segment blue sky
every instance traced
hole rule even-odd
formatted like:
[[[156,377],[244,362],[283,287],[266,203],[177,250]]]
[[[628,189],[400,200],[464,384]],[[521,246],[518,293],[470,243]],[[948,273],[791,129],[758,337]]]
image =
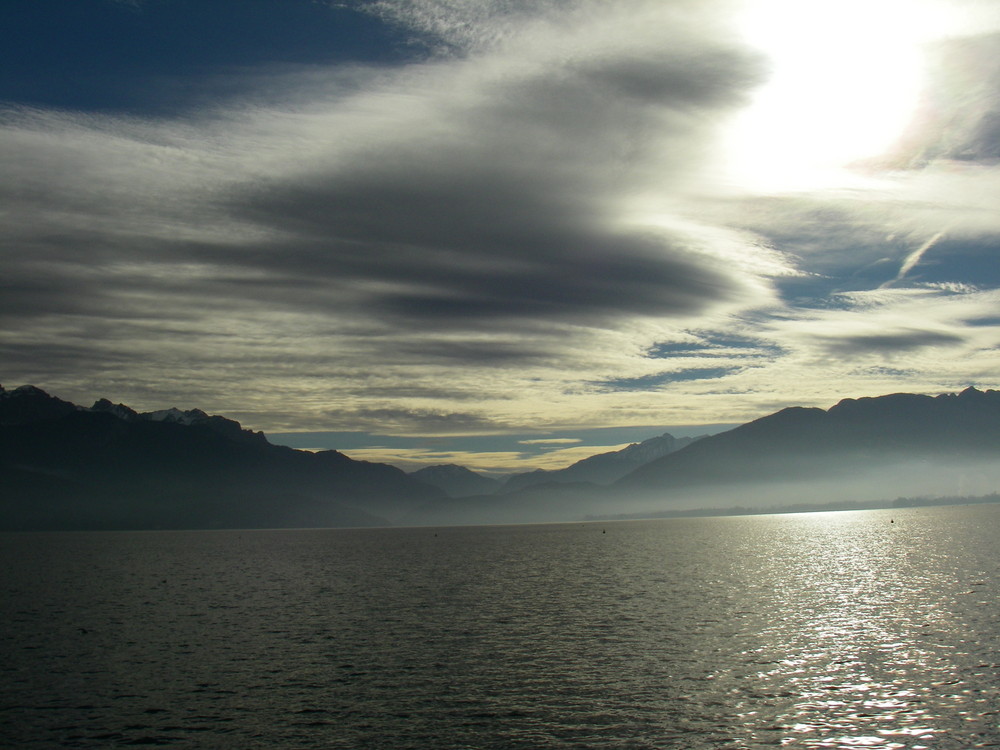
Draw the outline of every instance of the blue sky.
[[[134,2],[107,0],[17,0],[0,5],[4,42],[0,72],[0,95],[9,102],[94,112],[124,112],[162,116],[204,107],[219,97],[253,93],[253,87],[242,88],[242,73],[262,65],[325,66],[354,62],[391,64],[405,61],[422,51],[407,44],[406,37],[373,16],[309,0],[211,0],[153,0]]]
[[[1000,284],[996,254],[1000,225],[1000,6],[977,0],[847,0],[807,3],[784,0],[413,0],[338,2],[299,0],[15,0],[0,5],[0,206],[0,356],[5,386],[31,383],[78,403],[107,397],[143,410],[199,407],[273,434],[330,433],[322,445],[376,460],[458,462],[486,469],[548,467],[669,430],[740,423],[791,404],[828,406],[845,397],[997,386]]]

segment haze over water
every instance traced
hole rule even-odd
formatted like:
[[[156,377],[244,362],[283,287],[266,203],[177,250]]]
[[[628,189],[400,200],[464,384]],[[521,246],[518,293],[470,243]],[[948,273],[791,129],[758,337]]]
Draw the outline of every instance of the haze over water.
[[[786,746],[808,748],[965,748],[1000,744],[997,585],[1000,505],[945,508],[532,526],[420,529],[9,534],[0,536],[0,558],[5,572],[0,690],[0,737],[16,747],[100,747],[161,745],[182,748],[746,748]]]

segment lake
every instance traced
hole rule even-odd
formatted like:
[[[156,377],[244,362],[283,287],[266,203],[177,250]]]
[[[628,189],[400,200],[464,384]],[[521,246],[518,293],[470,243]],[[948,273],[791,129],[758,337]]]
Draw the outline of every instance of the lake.
[[[5,747],[346,748],[965,748],[1000,745],[1000,505],[897,510],[523,526],[325,530],[29,533],[0,535],[3,577],[0,698],[0,744]]]

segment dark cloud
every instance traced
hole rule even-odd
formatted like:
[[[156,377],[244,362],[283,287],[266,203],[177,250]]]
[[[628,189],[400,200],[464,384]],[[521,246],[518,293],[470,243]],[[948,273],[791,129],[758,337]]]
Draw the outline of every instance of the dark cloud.
[[[677,108],[731,105],[744,99],[749,88],[762,80],[760,61],[734,49],[710,48],[683,49],[683,45],[673,44],[641,57],[620,57],[607,60],[591,60],[579,67],[580,84],[589,90],[597,86],[616,98],[631,98],[641,101],[657,103],[668,100]]]
[[[709,380],[721,378],[739,371],[739,367],[718,367],[716,368],[692,368],[666,373],[630,378],[618,378],[601,382],[596,385],[613,391],[651,391],[674,382],[697,380]]]
[[[488,366],[493,367],[501,365],[520,366],[532,362],[544,362],[552,359],[555,352],[553,346],[542,346],[540,342],[533,344],[526,342],[504,341],[451,341],[443,340],[421,341],[407,341],[400,342],[396,349],[406,361],[422,361],[427,363],[462,364],[470,366]]]
[[[665,317],[691,315],[702,311],[714,302],[735,298],[740,288],[738,282],[722,271],[677,253],[671,257],[668,244],[662,247],[664,258],[656,259],[642,252],[643,242],[628,238],[608,238],[604,253],[582,253],[552,254],[546,263],[536,262],[530,270],[471,275],[452,281],[443,273],[426,289],[414,294],[387,295],[377,304],[393,314],[398,321],[409,320],[445,322],[450,326],[463,327],[476,320],[496,321],[521,319],[566,321],[589,325],[613,325],[619,320],[638,315]]]
[[[468,412],[444,412],[431,409],[375,408],[339,411],[328,414],[328,422],[334,427],[340,425],[349,426],[353,429],[399,435],[436,435],[484,434],[507,431],[509,427],[482,415]]]
[[[965,339],[957,335],[935,331],[915,330],[897,330],[878,334],[850,335],[825,338],[822,343],[825,349],[832,355],[849,358],[878,354],[889,356],[932,347],[948,347],[963,344]]]
[[[133,364],[133,358],[125,352],[105,349],[85,341],[76,342],[60,338],[54,341],[20,340],[9,337],[0,344],[0,358],[9,372],[25,373],[26,382],[47,382],[57,378],[61,379],[78,374],[81,370],[88,371],[126,367]]]
[[[294,269],[331,283],[379,281],[378,290],[366,293],[365,309],[401,325],[467,328],[518,320],[568,321],[607,327],[634,316],[673,317],[697,314],[716,303],[732,301],[748,291],[741,277],[697,241],[679,232],[632,230],[613,225],[623,195],[644,188],[652,165],[665,170],[656,177],[668,183],[686,169],[691,150],[681,146],[662,163],[658,154],[664,137],[680,144],[699,140],[709,114],[673,121],[662,117],[697,105],[713,112],[737,99],[747,86],[747,57],[729,51],[710,54],[669,55],[645,60],[606,58],[477,82],[475,92],[446,104],[444,132],[422,133],[423,122],[403,123],[398,134],[313,171],[255,184],[235,196],[229,208],[239,220],[282,233],[277,240],[255,250],[233,250],[221,261],[290,274]]]
[[[64,271],[53,273],[43,268],[14,268],[8,263],[8,274],[0,280],[0,320],[12,321],[17,318],[28,318],[44,316],[76,314],[84,311],[88,298],[100,293],[98,288]]]
[[[650,183],[682,182],[718,113],[736,104],[753,79],[754,59],[707,38],[676,37],[673,44],[630,40],[648,55],[614,42],[595,57],[588,41],[564,54],[543,52],[536,58],[431,64],[373,83],[375,93],[331,98],[321,86],[306,118],[250,108],[244,121],[204,119],[154,125],[138,121],[60,116],[40,111],[8,110],[5,161],[12,169],[3,197],[18,212],[4,252],[7,292],[0,313],[16,318],[70,315],[179,318],[258,306],[416,330],[541,332],[565,324],[615,328],[637,317],[674,318],[694,315],[749,294],[754,282],[720,259],[712,244],[678,230],[631,229],[618,221],[622,200]],[[450,341],[423,350],[428,358],[472,357],[470,364],[537,357],[540,345],[456,344]],[[251,167],[251,150],[263,146],[288,160],[272,159],[273,170]],[[306,100],[315,78],[304,78],[295,96]],[[317,158],[304,160],[295,150],[305,142]]]
[[[669,359],[675,357],[711,357],[715,356],[749,358],[774,358],[782,354],[782,348],[771,341],[721,332],[698,332],[698,340],[655,344],[646,351],[646,356],[655,359]]]
[[[0,201],[5,207],[0,279],[1,355],[42,385],[69,384],[74,361],[85,378],[116,386],[98,394],[122,401],[159,392],[178,404],[240,414],[269,411],[288,429],[305,413],[303,424],[399,433],[496,432],[517,422],[660,421],[667,401],[637,395],[673,382],[671,408],[692,423],[704,418],[701,404],[677,406],[679,399],[712,391],[746,412],[809,379],[817,343],[833,356],[891,355],[959,344],[956,321],[988,317],[988,299],[959,300],[962,285],[993,285],[991,234],[954,231],[926,213],[940,207],[940,193],[889,199],[907,204],[909,226],[863,192],[721,199],[705,197],[721,186],[709,157],[719,130],[759,81],[759,59],[733,44],[697,2],[448,2],[401,0],[363,4],[373,15],[399,22],[387,35],[441,41],[437,54],[397,64],[321,66],[314,58],[248,65],[253,71],[216,66],[197,76],[202,92],[228,90],[241,97],[146,118],[7,108],[0,117]],[[995,127],[987,116],[963,134],[964,149],[985,165]],[[891,325],[866,327],[857,319],[880,309]],[[907,302],[928,317],[911,318],[888,309]],[[951,294],[952,308],[922,305]],[[969,346],[984,351],[987,332]],[[721,408],[710,420],[732,420]]]

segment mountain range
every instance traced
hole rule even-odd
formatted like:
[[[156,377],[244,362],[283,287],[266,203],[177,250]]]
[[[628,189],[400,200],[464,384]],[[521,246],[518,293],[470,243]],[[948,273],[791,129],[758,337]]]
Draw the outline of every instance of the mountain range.
[[[352,460],[338,451],[308,452],[270,444],[262,433],[242,429],[238,422],[196,410],[182,411],[175,409],[139,414],[126,406],[101,400],[88,409],[57,399],[30,385],[8,391],[0,387],[0,529],[218,528],[386,525],[397,521],[412,510],[441,496],[440,491],[418,482],[393,466]]]
[[[453,464],[441,464],[429,466],[410,472],[411,477],[421,482],[437,488],[452,498],[491,494],[497,492],[504,486],[504,482],[475,472],[465,467]]]
[[[683,448],[700,438],[692,437],[677,438],[667,433],[638,443],[632,444],[620,450],[598,454],[581,460],[559,470],[538,470],[530,472],[515,474],[507,478],[502,487],[502,492],[510,492],[537,485],[553,483],[571,483],[586,482],[602,485],[611,484],[639,467]]]
[[[845,399],[829,409],[791,407],[712,437],[707,443],[691,445],[685,452],[653,460],[622,479],[617,486],[622,489],[652,489],[658,491],[706,484],[729,485],[772,480],[778,476],[784,481],[833,477],[844,479],[902,464],[932,463],[938,466],[962,467],[1000,459],[1000,391],[980,391],[971,387],[957,394],[923,395],[900,393],[873,398]]]
[[[1000,486],[1000,391],[969,388],[957,394],[925,395],[904,393],[844,400],[829,409],[790,407],[719,434],[705,437],[641,465],[603,488],[584,482],[536,485],[502,495],[437,500],[420,510],[425,523],[507,523],[639,515],[691,509],[757,508],[762,510],[884,501],[901,496],[948,497],[991,494]]]
[[[829,498],[874,500],[900,494],[984,494],[996,491],[1000,478],[1000,392],[971,389],[937,396],[902,394],[844,400],[829,409],[790,407],[715,436],[679,440],[667,434],[617,451],[591,457],[559,471],[529,473],[504,485],[458,466],[430,467],[409,475],[389,465],[352,460],[338,451],[306,452],[271,444],[262,433],[245,430],[235,421],[196,410],[171,409],[142,413],[104,399],[87,408],[60,400],[31,385],[8,391],[0,387],[0,529],[229,528],[556,521],[578,520],[586,516],[756,504],[771,508]]]
[[[505,494],[538,485],[585,483],[608,485],[648,462],[678,450],[701,438],[697,437],[676,438],[668,433],[638,443],[634,443],[616,451],[602,453],[582,459],[562,469],[554,470],[538,470],[513,474],[501,480],[482,475],[463,467],[452,464],[430,466],[411,472],[410,476],[440,489],[450,497],[457,498],[498,493]]]

